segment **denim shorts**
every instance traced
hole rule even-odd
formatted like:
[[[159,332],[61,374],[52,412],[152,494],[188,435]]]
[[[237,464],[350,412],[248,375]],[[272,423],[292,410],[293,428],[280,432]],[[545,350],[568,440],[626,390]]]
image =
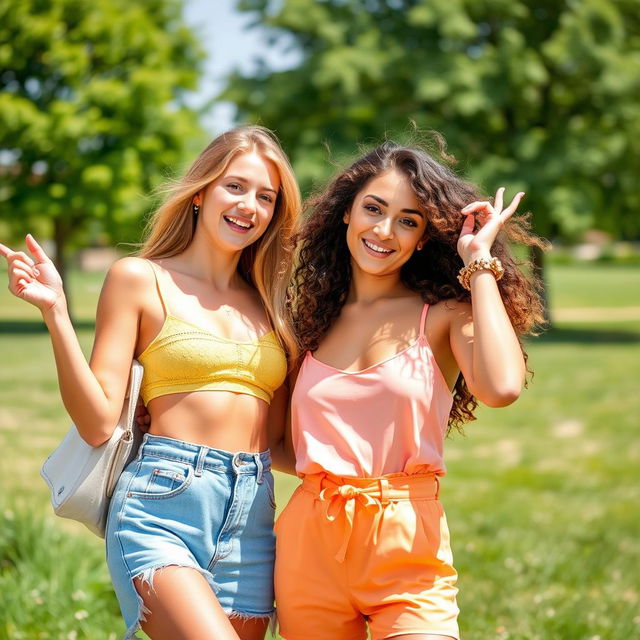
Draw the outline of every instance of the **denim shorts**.
[[[145,434],[139,453],[123,472],[117,484],[110,506],[106,534],[107,563],[127,629],[126,639],[133,637],[144,617],[143,603],[132,581],[137,577],[152,584],[154,571],[169,566],[191,567],[202,574],[213,589],[222,608],[231,617],[272,617],[274,612],[273,576],[275,545],[273,526],[275,506],[273,476],[270,472],[270,453],[233,453],[164,437]]]

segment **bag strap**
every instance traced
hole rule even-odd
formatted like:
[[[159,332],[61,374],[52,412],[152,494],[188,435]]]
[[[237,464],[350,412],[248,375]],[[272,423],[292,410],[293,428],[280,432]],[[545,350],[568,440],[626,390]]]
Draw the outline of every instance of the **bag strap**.
[[[125,398],[127,402],[127,414],[126,431],[132,434],[135,414],[135,410],[140,391],[143,375],[143,366],[135,359],[133,358],[130,372],[128,390]]]

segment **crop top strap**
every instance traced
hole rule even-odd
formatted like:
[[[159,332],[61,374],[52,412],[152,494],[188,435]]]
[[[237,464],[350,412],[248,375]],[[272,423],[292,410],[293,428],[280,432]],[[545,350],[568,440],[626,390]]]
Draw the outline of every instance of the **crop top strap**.
[[[420,326],[419,339],[425,339],[425,324],[427,313],[429,308],[429,304],[425,303],[423,306],[420,322]]]
[[[168,315],[167,307],[165,301],[164,296],[162,292],[162,288],[160,284],[160,278],[156,267],[151,260],[147,260],[153,272],[156,284],[156,286],[162,306],[165,316]]]

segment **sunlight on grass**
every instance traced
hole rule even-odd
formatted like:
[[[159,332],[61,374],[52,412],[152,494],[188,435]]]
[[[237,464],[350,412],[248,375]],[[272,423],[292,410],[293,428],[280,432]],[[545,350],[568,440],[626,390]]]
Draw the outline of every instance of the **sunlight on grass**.
[[[553,307],[617,307],[640,306],[640,268],[636,266],[607,265],[587,263],[581,263],[572,265],[555,266],[549,269],[548,282],[550,299]]]

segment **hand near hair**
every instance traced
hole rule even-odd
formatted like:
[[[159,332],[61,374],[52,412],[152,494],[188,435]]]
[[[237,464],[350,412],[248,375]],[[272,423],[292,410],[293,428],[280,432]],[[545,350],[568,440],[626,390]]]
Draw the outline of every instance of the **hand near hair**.
[[[497,190],[493,205],[487,201],[476,201],[465,206],[461,211],[465,218],[457,244],[457,249],[465,265],[478,258],[487,258],[491,256],[491,248],[499,231],[516,210],[525,192],[518,192],[509,205],[503,209],[503,199],[505,188],[501,187]],[[476,220],[479,224],[476,230]]]
[[[0,243],[0,254],[7,260],[9,280],[9,290],[16,296],[34,305],[44,312],[65,301],[62,279],[53,263],[33,237],[29,233],[26,237],[27,247],[33,258],[23,252],[17,252]]]

